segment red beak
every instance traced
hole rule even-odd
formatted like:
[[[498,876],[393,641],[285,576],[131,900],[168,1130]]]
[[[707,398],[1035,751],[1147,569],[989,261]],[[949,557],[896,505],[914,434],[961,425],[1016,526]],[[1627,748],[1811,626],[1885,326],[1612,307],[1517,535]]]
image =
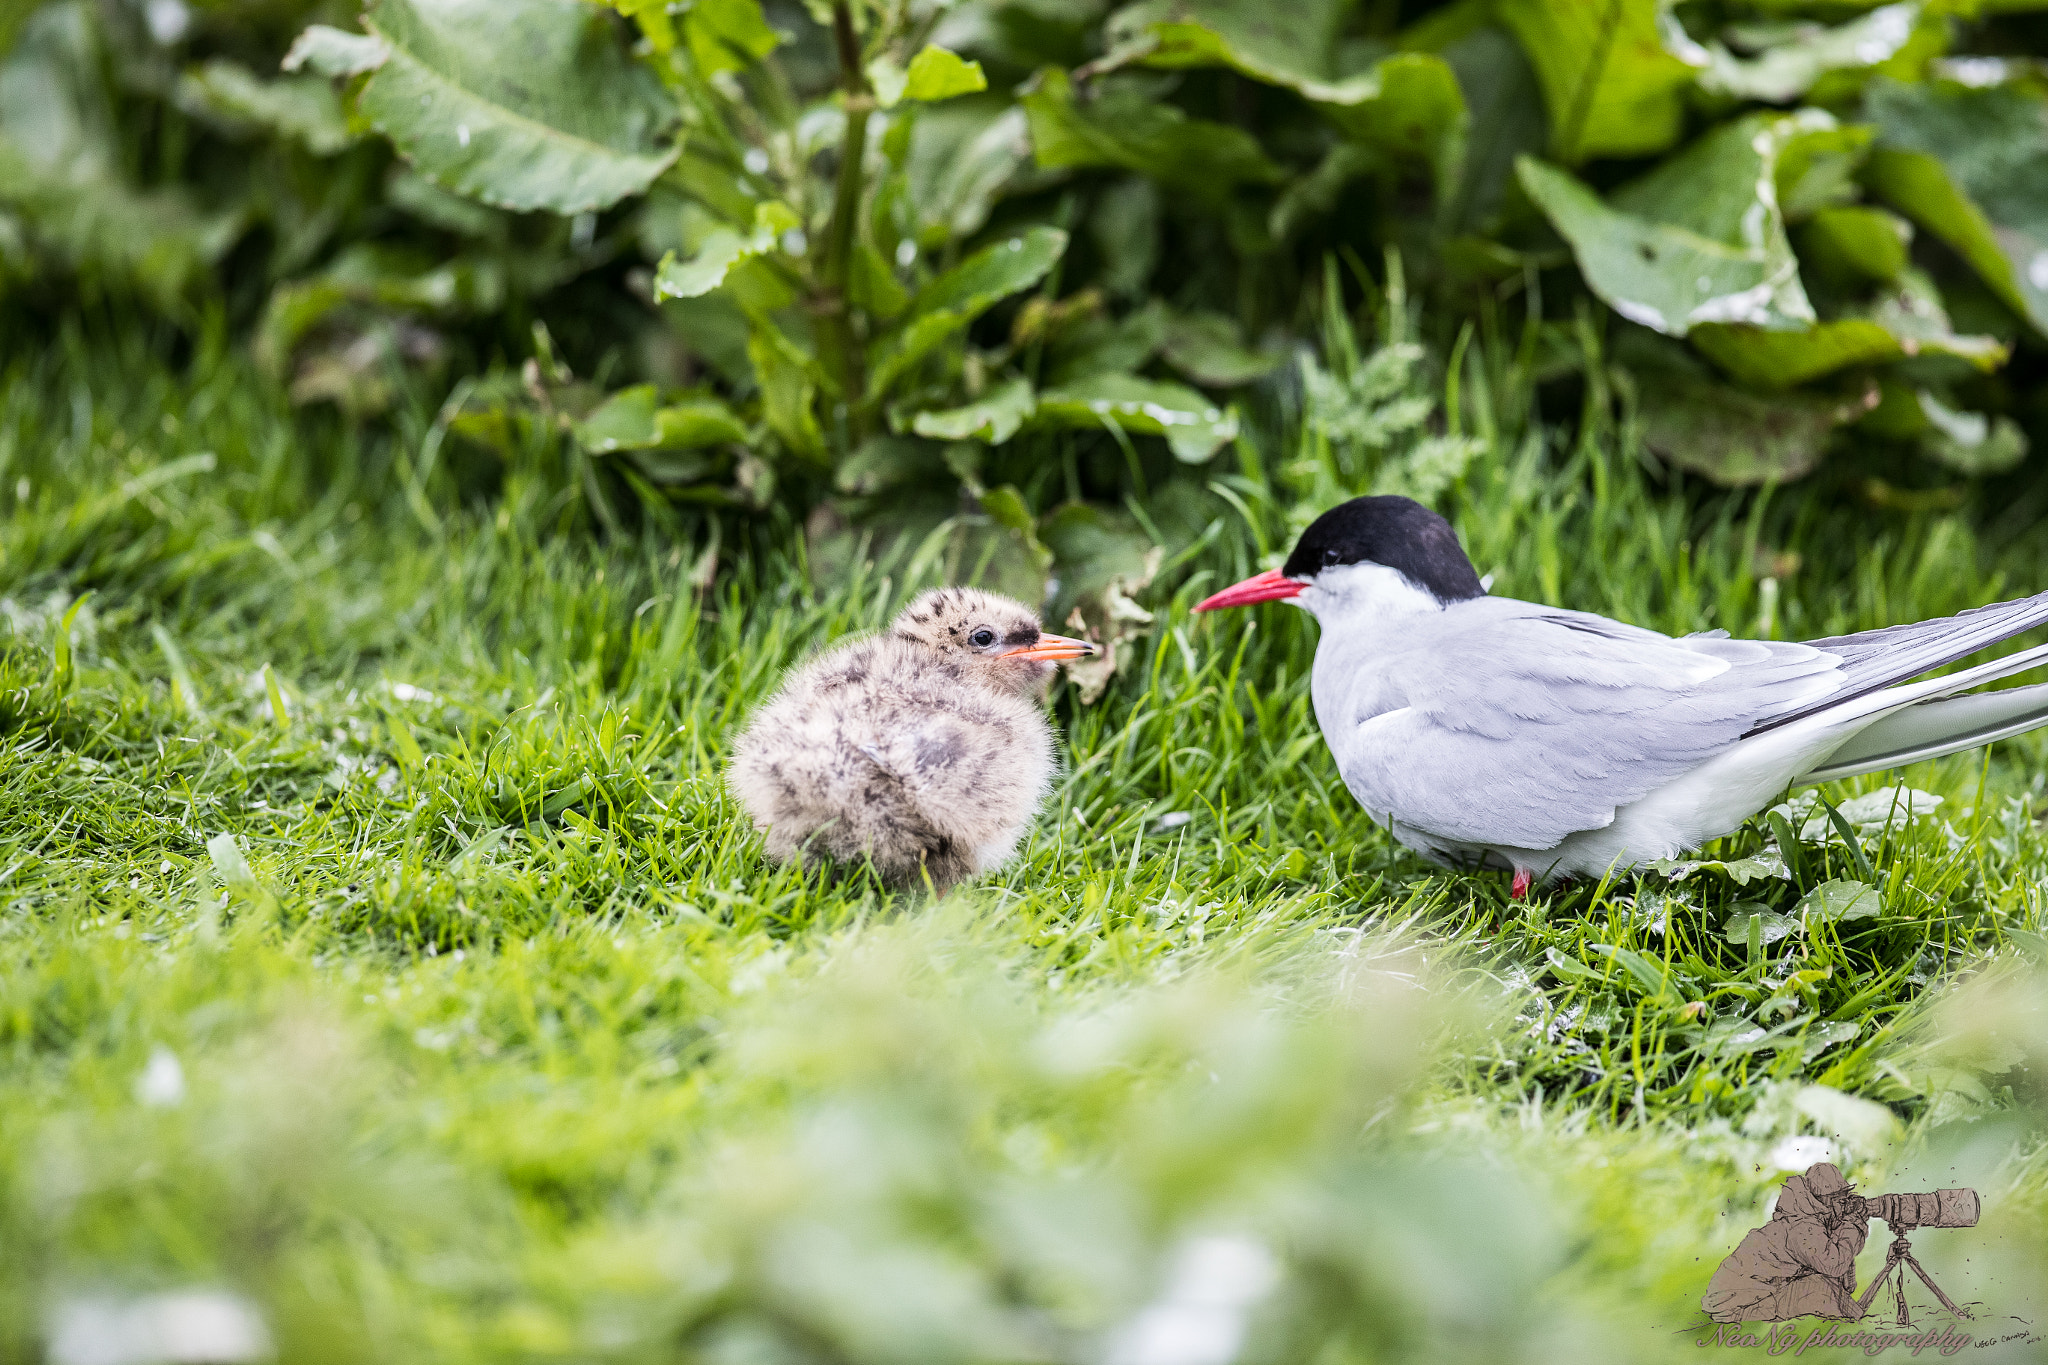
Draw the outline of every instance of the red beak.
[[[1304,591],[1307,585],[1284,575],[1281,570],[1275,569],[1257,575],[1216,593],[1195,606],[1194,611],[1201,612],[1295,597]]]

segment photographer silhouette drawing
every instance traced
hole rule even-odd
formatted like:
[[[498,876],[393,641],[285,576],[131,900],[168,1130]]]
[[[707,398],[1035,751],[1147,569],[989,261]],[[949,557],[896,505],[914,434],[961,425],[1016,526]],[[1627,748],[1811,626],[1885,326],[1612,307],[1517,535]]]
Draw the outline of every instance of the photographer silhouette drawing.
[[[1780,1321],[1805,1315],[1853,1320],[1862,1318],[1878,1288],[1896,1273],[1898,1324],[1907,1325],[1906,1272],[1910,1268],[1950,1313],[1966,1316],[1913,1256],[1908,1234],[1919,1228],[1974,1228],[1981,1209],[1976,1191],[1961,1188],[1860,1197],[1833,1164],[1818,1163],[1785,1181],[1770,1221],[1751,1231],[1716,1271],[1701,1304],[1712,1320],[1723,1322]],[[1860,1299],[1855,1295],[1855,1257],[1863,1248],[1871,1218],[1883,1219],[1895,1234],[1882,1269]]]
[[[1751,1230],[1716,1271],[1701,1304],[1715,1322],[1780,1321],[1805,1315],[1855,1320],[1864,1312],[1855,1295],[1855,1258],[1865,1244],[1868,1229],[1862,1201],[1834,1165],[1818,1162],[1801,1175],[1787,1177],[1769,1222]]]

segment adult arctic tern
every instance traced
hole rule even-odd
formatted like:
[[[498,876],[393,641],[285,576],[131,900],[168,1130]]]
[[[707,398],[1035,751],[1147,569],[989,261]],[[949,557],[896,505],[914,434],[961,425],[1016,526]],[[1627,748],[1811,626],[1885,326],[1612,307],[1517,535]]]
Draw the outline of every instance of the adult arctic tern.
[[[1361,496],[1322,514],[1302,535],[1282,568],[1254,576],[1200,602],[1197,612],[1283,599],[1312,612],[1322,628],[1311,680],[1316,718],[1350,792],[1403,844],[1440,864],[1510,869],[1517,898],[1537,879],[1605,873],[1678,854],[1734,829],[1790,786],[1847,777],[1954,753],[2048,723],[2048,683],[1964,696],[1966,689],[2048,662],[2043,645],[1936,679],[1911,680],[2048,621],[2048,592],[1941,618],[1802,643],[1736,640],[1719,631],[1676,638],[1595,615],[1488,595],[1447,521],[1412,499]]]

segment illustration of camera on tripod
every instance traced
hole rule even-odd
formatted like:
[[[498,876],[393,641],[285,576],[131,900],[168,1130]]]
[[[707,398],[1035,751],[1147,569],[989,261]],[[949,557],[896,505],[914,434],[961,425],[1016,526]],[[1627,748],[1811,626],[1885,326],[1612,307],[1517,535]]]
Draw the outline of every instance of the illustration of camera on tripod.
[[[1949,1298],[1913,1254],[1908,1234],[1922,1228],[1944,1229],[1974,1227],[1980,1216],[1980,1200],[1974,1189],[1941,1189],[1930,1193],[1897,1193],[1861,1198],[1849,1192],[1841,1198],[1846,1216],[1883,1220],[1894,1234],[1883,1269],[1873,1278],[1857,1301],[1858,1309],[1866,1312],[1880,1287],[1896,1273],[1897,1322],[1903,1326],[1909,1324],[1905,1273],[1908,1266],[1952,1314],[1969,1316]]]
[[[1860,1197],[1832,1164],[1820,1162],[1785,1180],[1769,1222],[1751,1230],[1717,1269],[1701,1304],[1711,1319],[1722,1322],[1781,1321],[1803,1316],[1855,1320],[1863,1318],[1882,1285],[1895,1284],[1898,1324],[1909,1325],[1905,1275],[1909,1268],[1953,1315],[1966,1316],[1915,1257],[1909,1235],[1918,1230],[1974,1227],[1981,1211],[1977,1193],[1969,1188]],[[1872,1219],[1886,1222],[1893,1235],[1883,1267],[1859,1296],[1855,1295],[1855,1257],[1863,1250]]]

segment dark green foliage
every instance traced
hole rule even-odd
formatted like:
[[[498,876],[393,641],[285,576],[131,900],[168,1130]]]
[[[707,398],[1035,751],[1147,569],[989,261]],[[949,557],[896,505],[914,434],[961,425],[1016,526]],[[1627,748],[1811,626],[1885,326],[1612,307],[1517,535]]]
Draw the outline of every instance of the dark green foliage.
[[[1614,0],[1287,7],[1219,0],[911,5],[615,2],[418,0],[134,6],[119,0],[51,0],[22,12],[0,59],[0,250],[28,316],[111,290],[197,323],[221,302],[300,401],[382,412],[402,371],[524,358],[536,314],[550,322],[542,383],[475,385],[443,414],[462,440],[503,457],[514,429],[576,446],[579,496],[605,525],[653,497],[758,509],[779,498],[807,506],[888,463],[929,471],[930,512],[987,523],[1005,485],[1038,517],[1064,492],[1115,499],[1207,462],[1288,379],[1334,257],[1377,264],[1396,248],[1440,347],[1461,315],[1498,313],[1564,357],[1575,277],[1616,313],[1653,449],[1670,462],[1731,484],[1798,477],[1834,445],[1918,452],[1967,476],[2010,469],[2043,431],[2031,406],[2048,324],[2048,92],[2024,53],[2041,45],[2030,7],[1906,3],[1867,10]],[[624,386],[635,427],[621,437],[594,409]],[[850,502],[831,516],[871,524],[873,507]]]

